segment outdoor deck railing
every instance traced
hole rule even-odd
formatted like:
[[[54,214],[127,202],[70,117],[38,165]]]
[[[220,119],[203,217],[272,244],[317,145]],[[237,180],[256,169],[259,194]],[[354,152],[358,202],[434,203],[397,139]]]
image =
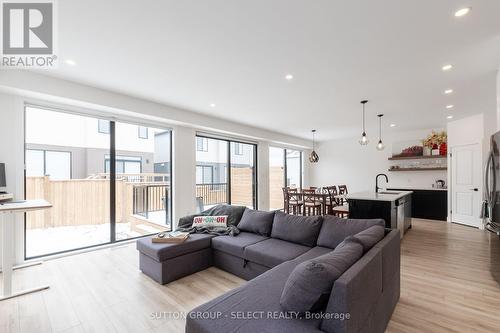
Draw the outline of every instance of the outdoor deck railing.
[[[141,215],[147,219],[150,212],[155,212],[164,210],[166,212],[166,216],[168,216],[169,197],[169,185],[165,184],[149,184],[137,185],[133,184],[133,214]]]

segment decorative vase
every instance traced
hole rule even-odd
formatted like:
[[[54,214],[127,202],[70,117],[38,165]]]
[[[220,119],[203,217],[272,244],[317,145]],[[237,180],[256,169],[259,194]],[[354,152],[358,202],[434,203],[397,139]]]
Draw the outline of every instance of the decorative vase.
[[[441,156],[446,156],[447,154],[447,145],[446,143],[442,143],[439,148],[439,152]]]
[[[426,156],[430,156],[431,154],[431,148],[426,146],[424,146],[423,149],[423,155]]]
[[[431,155],[434,156],[438,156],[440,155],[440,151],[438,145],[436,144],[434,144],[432,150]]]

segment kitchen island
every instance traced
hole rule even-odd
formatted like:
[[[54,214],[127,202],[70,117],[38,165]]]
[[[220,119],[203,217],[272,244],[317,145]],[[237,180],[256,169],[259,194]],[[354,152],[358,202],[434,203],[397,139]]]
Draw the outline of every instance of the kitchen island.
[[[350,194],[347,197],[349,205],[349,217],[355,219],[378,218],[384,219],[387,228],[396,229],[400,230],[401,238],[408,229],[411,228],[412,204],[412,191],[381,191],[379,192],[362,192]]]

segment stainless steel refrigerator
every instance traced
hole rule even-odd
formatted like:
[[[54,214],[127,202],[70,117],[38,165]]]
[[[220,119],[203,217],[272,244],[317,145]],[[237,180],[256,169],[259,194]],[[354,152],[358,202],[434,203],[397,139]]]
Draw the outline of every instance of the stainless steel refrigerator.
[[[490,150],[486,166],[484,177],[484,182],[485,200],[483,205],[482,214],[485,219],[487,230],[500,236],[500,194],[499,196],[500,185],[500,131],[491,136],[490,145]]]

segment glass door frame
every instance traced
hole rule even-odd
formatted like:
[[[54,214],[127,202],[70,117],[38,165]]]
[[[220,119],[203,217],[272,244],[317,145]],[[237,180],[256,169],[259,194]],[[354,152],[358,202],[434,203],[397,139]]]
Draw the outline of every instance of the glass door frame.
[[[284,187],[288,187],[288,177],[287,179],[288,174],[287,155],[287,151],[298,151],[300,154],[300,159],[299,163],[300,167],[300,176],[299,174],[300,180],[300,189],[302,189],[303,185],[303,151],[292,149],[283,148],[283,152],[284,152],[283,156],[284,160]]]
[[[231,143],[238,143],[252,146],[253,154],[253,163],[254,165],[252,175],[253,183],[252,190],[253,206],[256,211],[258,208],[258,160],[257,156],[258,152],[258,144],[249,142],[241,141],[234,139],[222,138],[220,137],[201,134],[196,134],[194,138],[202,138],[222,141],[226,142],[227,148],[227,157],[226,162],[228,167],[227,168],[226,176],[227,178],[227,188],[226,192],[227,200],[227,204],[231,206],[231,187],[232,183],[231,174]],[[196,145],[195,148],[196,151]]]
[[[66,114],[70,114],[102,120],[110,121],[110,131],[109,135],[110,143],[109,151],[110,161],[110,210],[109,214],[110,220],[110,241],[97,244],[48,253],[34,256],[27,257],[27,248],[26,244],[27,236],[27,213],[24,213],[24,228],[23,233],[24,241],[23,245],[24,251],[23,256],[25,260],[39,259],[44,257],[63,254],[107,245],[116,244],[154,235],[154,233],[138,236],[120,240],[116,240],[116,147],[116,122],[125,123],[134,125],[164,129],[169,131],[170,151],[170,183],[171,193],[173,188],[173,155],[172,148],[173,128],[159,126],[126,120],[122,120],[118,118],[110,118],[100,117],[90,113],[78,112],[35,104],[25,103],[23,112],[24,122],[23,128],[24,144],[23,158],[24,164],[24,179],[23,177],[24,198],[26,201],[26,152],[27,148],[26,135],[26,108],[31,107]],[[169,210],[170,230],[172,230],[173,222],[172,209]],[[173,207],[173,196],[171,195],[168,197],[170,207]]]

